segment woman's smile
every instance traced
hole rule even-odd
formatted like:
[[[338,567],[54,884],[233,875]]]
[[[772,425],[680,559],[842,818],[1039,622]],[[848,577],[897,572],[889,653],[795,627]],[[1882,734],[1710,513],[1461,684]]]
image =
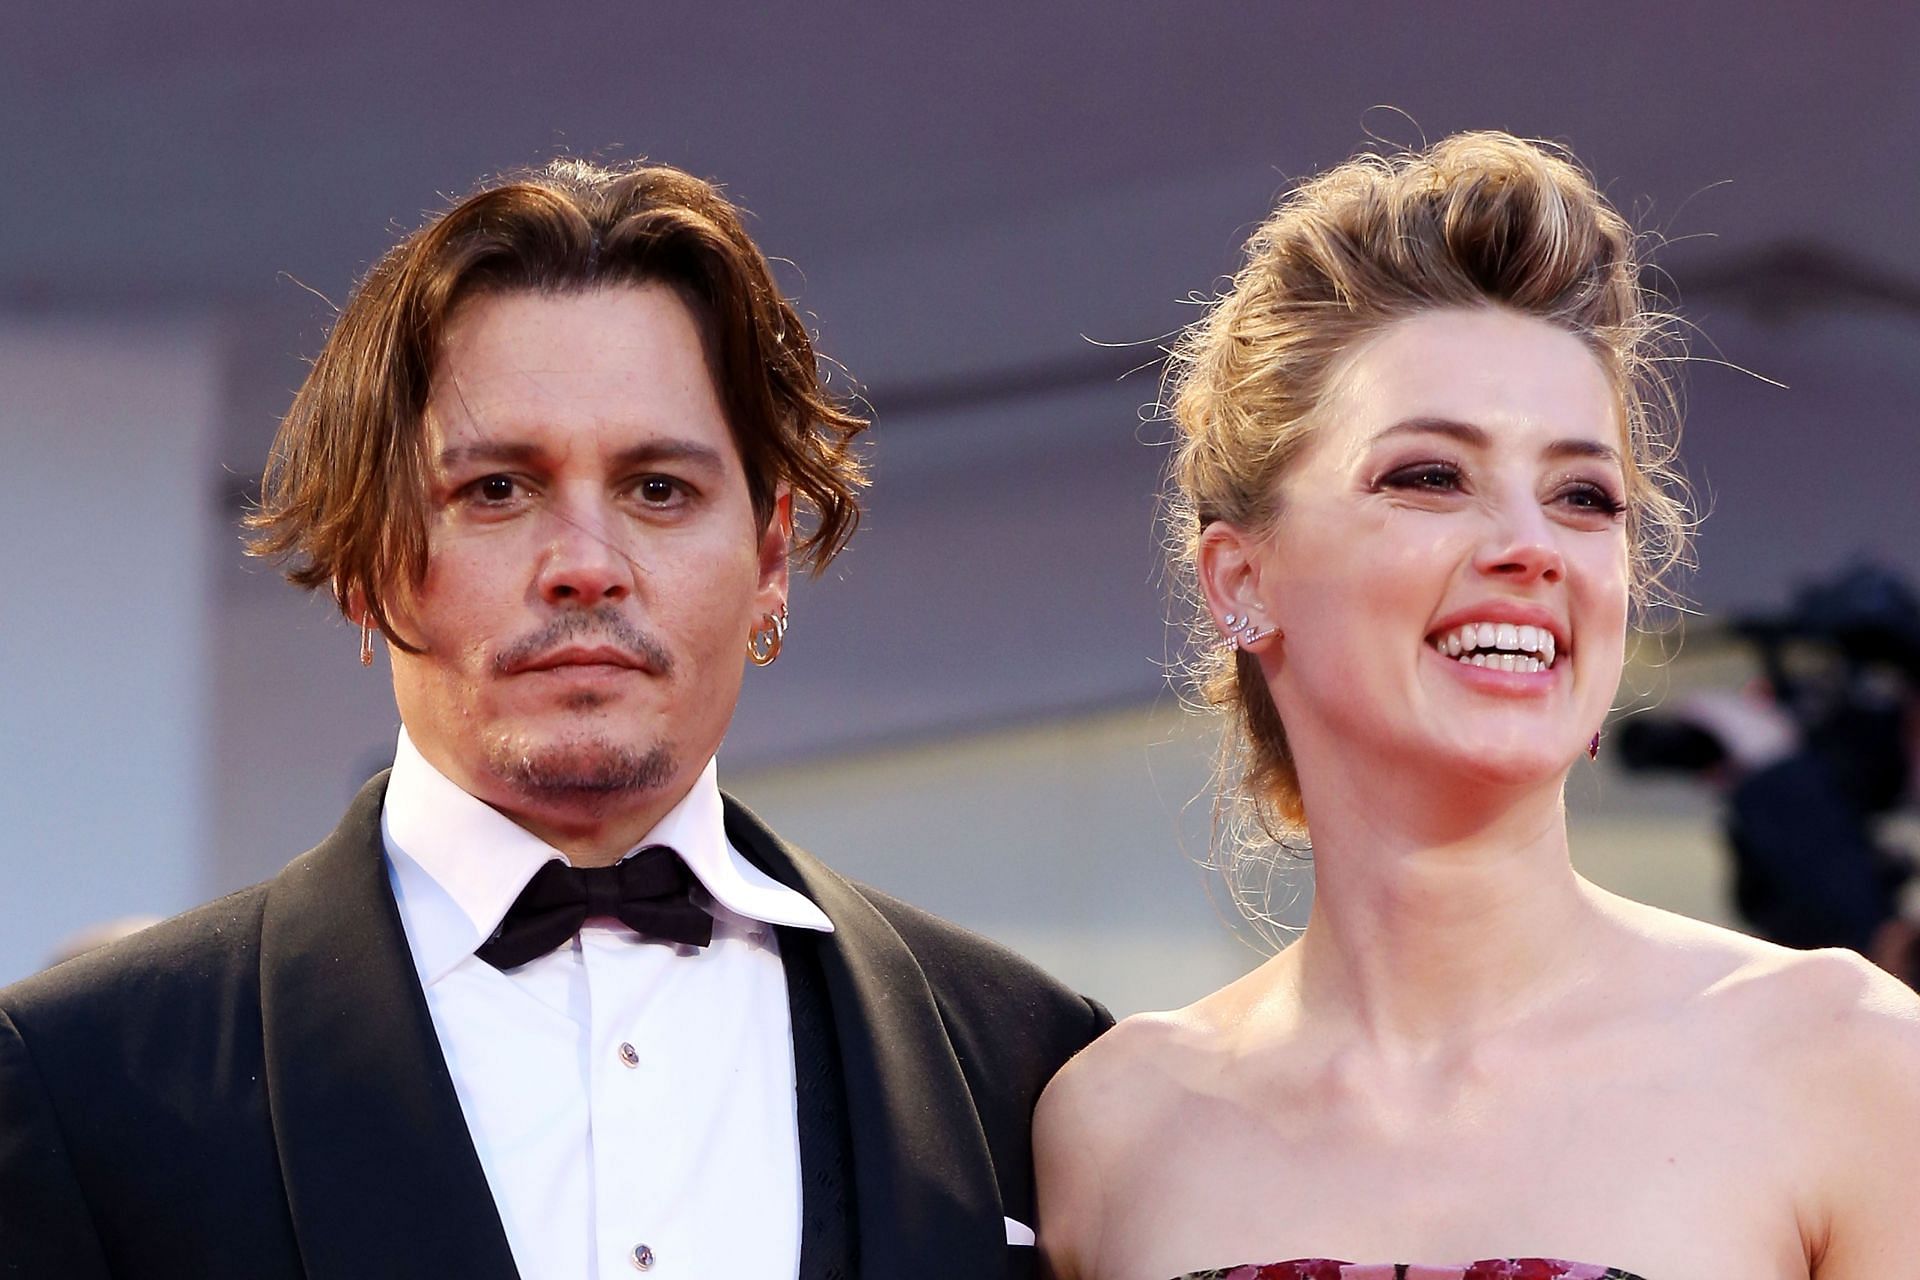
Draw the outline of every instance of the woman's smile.
[[[1571,678],[1571,650],[1566,628],[1545,609],[1523,602],[1479,604],[1451,612],[1425,639],[1430,655],[1443,663],[1447,677],[1462,682],[1467,689],[1499,696],[1524,697],[1545,695]]]

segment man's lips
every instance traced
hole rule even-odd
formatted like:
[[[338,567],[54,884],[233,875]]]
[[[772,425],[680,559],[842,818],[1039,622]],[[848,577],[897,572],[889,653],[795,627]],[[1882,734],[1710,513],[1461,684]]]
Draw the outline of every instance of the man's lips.
[[[579,671],[585,673],[597,670],[613,669],[649,672],[650,668],[643,660],[624,650],[609,646],[575,647],[570,646],[533,657],[510,668],[508,674]]]
[[[577,676],[599,671],[611,677],[634,671],[658,677],[670,676],[675,664],[665,646],[610,604],[585,611],[568,610],[557,614],[535,631],[508,644],[494,656],[491,666],[495,675],[508,676],[522,673],[574,671]]]

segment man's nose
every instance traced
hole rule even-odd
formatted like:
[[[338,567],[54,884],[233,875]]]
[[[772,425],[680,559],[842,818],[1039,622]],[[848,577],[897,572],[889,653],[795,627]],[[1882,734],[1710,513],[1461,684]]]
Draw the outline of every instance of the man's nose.
[[[635,564],[627,551],[619,544],[617,520],[610,513],[573,507],[557,508],[548,513],[550,528],[542,553],[537,585],[542,598],[551,604],[574,603],[590,606],[627,597],[634,589]]]

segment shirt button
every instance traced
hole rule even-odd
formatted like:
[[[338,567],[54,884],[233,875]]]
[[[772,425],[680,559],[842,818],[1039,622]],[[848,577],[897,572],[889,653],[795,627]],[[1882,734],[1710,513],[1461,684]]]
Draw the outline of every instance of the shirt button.
[[[618,1047],[618,1052],[621,1062],[629,1068],[637,1068],[641,1059],[636,1048],[629,1042],[622,1042]]]
[[[636,1268],[643,1271],[651,1269],[654,1263],[654,1253],[648,1245],[642,1243],[634,1247],[631,1254],[631,1260]]]

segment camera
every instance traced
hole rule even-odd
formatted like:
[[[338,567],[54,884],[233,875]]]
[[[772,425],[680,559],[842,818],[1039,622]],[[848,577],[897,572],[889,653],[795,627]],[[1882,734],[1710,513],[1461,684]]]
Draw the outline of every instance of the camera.
[[[1920,924],[1903,919],[1899,901],[1915,865],[1883,841],[1877,819],[1900,803],[1910,790],[1920,729],[1920,601],[1901,578],[1877,565],[1858,564],[1800,591],[1786,611],[1735,618],[1715,638],[1748,648],[1758,660],[1766,703],[1735,695],[1697,695],[1691,713],[1637,717],[1616,733],[1617,755],[1629,770],[1675,773],[1725,790],[1724,833],[1734,859],[1733,894],[1739,913],[1760,936],[1793,947],[1851,946],[1920,986]]]
[[[1900,802],[1912,773],[1907,719],[1911,702],[1920,691],[1920,600],[1901,578],[1878,564],[1861,563],[1799,591],[1787,611],[1735,617],[1716,638],[1745,645],[1755,654],[1768,695],[1795,725],[1806,748],[1825,758],[1866,813],[1881,813]],[[1645,715],[1630,719],[1616,734],[1617,756],[1628,770],[1703,777],[1729,763],[1729,748],[1709,727],[1680,716]]]

